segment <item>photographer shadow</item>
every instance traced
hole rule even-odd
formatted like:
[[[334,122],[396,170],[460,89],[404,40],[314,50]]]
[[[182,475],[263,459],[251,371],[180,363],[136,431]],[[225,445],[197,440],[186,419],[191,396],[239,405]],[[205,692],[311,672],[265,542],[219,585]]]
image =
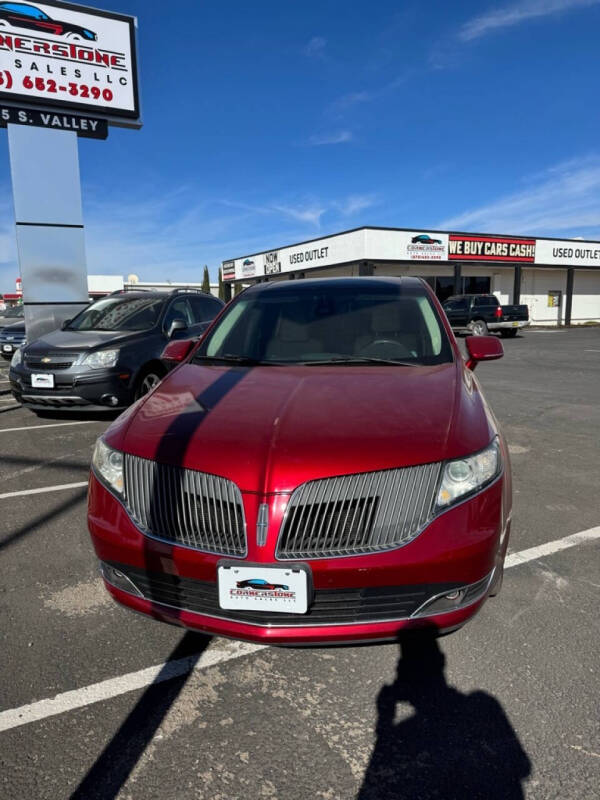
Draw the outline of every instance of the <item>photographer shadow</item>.
[[[377,699],[378,716],[375,745],[357,800],[424,800],[430,798],[472,800],[519,800],[524,797],[522,782],[530,773],[530,762],[499,702],[492,696],[482,691],[464,694],[447,684],[444,673],[445,658],[435,638],[421,634],[403,638],[400,642],[401,653],[394,683],[383,687]],[[397,707],[399,703],[412,705],[414,714],[395,722]]]

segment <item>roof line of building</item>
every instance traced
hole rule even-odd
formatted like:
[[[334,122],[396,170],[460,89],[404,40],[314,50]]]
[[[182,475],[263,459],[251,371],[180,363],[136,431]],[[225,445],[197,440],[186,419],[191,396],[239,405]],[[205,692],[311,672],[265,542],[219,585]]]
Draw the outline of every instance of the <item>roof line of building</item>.
[[[561,238],[526,234],[511,234],[454,230],[444,230],[432,228],[409,227],[405,228],[365,225],[334,233],[320,236],[306,240],[270,248],[229,258],[223,260],[222,264],[248,257],[252,257],[273,251],[295,247],[337,237],[356,232],[370,230],[402,232],[410,232],[437,233],[464,236],[482,236],[498,238],[558,241],[569,241],[593,244],[600,244],[600,240],[586,239]]]

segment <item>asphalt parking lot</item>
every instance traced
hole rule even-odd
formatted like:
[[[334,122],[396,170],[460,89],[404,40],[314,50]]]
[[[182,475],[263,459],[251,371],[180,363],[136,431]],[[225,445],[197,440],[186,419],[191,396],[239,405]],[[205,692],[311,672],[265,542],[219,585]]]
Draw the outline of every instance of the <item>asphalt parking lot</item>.
[[[0,637],[0,798],[222,798],[321,799],[350,798],[600,798],[600,327],[560,331],[530,331],[505,343],[505,359],[478,367],[477,374],[508,439],[512,455],[515,496],[510,554],[503,589],[466,628],[427,647],[411,640],[383,646],[306,649],[265,648],[195,635],[142,618],[114,605],[101,585],[85,522],[85,481],[94,440],[107,427],[108,419],[38,418],[0,393]]]

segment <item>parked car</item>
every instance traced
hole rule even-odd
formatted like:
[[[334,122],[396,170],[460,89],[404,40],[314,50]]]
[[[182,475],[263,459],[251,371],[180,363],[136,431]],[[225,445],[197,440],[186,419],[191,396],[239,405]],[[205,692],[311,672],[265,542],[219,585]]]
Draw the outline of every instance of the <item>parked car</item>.
[[[501,305],[497,297],[492,294],[475,294],[473,295],[456,295],[449,298],[443,303],[443,307],[452,327],[455,332],[465,331],[473,335],[486,335],[489,331],[498,332],[504,337],[515,337],[519,330],[529,325],[529,311],[527,305]]]
[[[78,40],[96,41],[98,36],[95,32],[72,23],[53,19],[40,9],[32,5],[18,2],[0,2],[0,27],[13,27],[29,29],[41,34],[50,34],[58,36],[64,36],[69,39]]]
[[[219,635],[260,642],[296,644],[393,640],[407,627],[446,633],[463,625],[500,586],[511,523],[511,474],[507,445],[473,372],[478,361],[502,357],[502,344],[496,337],[467,337],[468,361],[464,360],[439,302],[424,281],[414,278],[340,278],[257,284],[236,297],[198,344],[169,343],[165,354],[182,362],[153,391],[111,425],[95,446],[90,479],[88,525],[108,591],[122,604],[156,619]],[[239,591],[239,583],[258,576],[288,589],[274,594]]]
[[[7,326],[24,319],[24,308],[21,304],[17,306],[9,306],[0,311],[0,330]]]
[[[6,360],[11,360],[16,350],[25,344],[26,338],[26,332],[24,320],[13,321],[13,322],[0,328],[0,355]]]
[[[50,408],[94,410],[125,407],[146,393],[160,381],[168,371],[160,357],[169,339],[199,338],[224,305],[221,300],[198,291],[178,289],[170,292],[132,291],[116,292],[90,305],[62,327],[25,346],[14,355],[9,372],[11,386],[15,399],[38,413]]]

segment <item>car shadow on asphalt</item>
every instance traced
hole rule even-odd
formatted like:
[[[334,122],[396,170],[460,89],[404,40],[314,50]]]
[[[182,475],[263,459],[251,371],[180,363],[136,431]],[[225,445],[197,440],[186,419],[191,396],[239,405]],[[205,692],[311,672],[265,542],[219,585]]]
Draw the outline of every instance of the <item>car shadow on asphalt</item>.
[[[176,647],[167,658],[161,671],[153,683],[147,688],[80,783],[71,795],[71,800],[111,800],[117,796],[187,682],[194,666],[211,641],[211,637],[192,632],[186,632]],[[183,674],[165,681],[173,662],[186,657],[190,658],[190,669]]]
[[[0,540],[0,552],[31,533],[39,532],[43,530],[43,526],[57,519],[84,501],[87,494],[87,488],[76,493],[68,500],[62,503],[58,508],[52,509],[8,534],[8,535]]]
[[[531,772],[531,764],[500,703],[488,693],[481,691],[464,694],[447,684],[444,672],[445,658],[436,639],[431,636],[414,636],[402,638],[395,682],[381,689],[377,701],[376,743],[356,800],[426,800],[433,798],[448,800],[519,800],[524,797],[523,782]]]

